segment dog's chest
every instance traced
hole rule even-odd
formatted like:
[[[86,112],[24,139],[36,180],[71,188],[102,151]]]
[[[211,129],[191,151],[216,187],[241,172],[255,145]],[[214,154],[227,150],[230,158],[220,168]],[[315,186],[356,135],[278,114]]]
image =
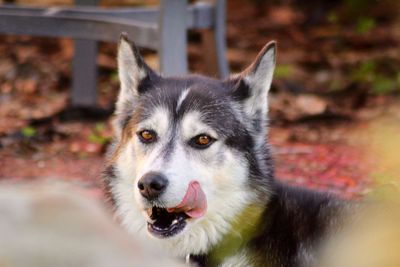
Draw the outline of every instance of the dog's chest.
[[[213,263],[208,260],[206,256],[191,256],[190,259],[190,264],[187,266],[196,267],[247,267],[252,266],[251,262],[249,259],[248,253],[246,249],[242,249],[242,250],[235,254],[229,257],[228,257],[221,262],[217,263]]]
[[[252,266],[252,264],[250,263],[247,251],[244,248],[242,251],[228,258],[221,263],[218,267],[231,267],[235,266],[239,267]]]

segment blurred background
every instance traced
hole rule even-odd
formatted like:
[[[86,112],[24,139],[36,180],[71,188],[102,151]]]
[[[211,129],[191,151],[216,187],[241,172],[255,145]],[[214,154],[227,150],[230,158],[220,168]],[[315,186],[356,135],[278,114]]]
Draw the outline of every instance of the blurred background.
[[[289,0],[251,1],[229,0],[226,5],[227,19],[226,23],[227,57],[231,72],[239,72],[252,62],[260,49],[270,40],[278,40],[278,61],[270,96],[270,134],[278,178],[293,184],[330,191],[347,198],[356,198],[366,194],[375,183],[399,178],[400,92],[400,0]],[[15,183],[45,179],[73,182],[95,196],[101,196],[100,183],[104,151],[111,138],[111,114],[119,86],[116,64],[116,44],[100,43],[97,59],[98,75],[97,89],[99,113],[67,115],[63,111],[69,106],[72,67],[73,43],[71,39],[0,35],[0,182]],[[200,33],[194,30],[188,33],[188,61],[190,72],[205,73],[207,67],[202,60],[205,52],[200,45]],[[158,1],[118,0],[102,0],[99,5],[109,7],[158,5]],[[40,6],[66,6],[74,4],[69,0],[17,0],[13,3]],[[149,65],[158,69],[157,52],[144,48],[142,52]]]

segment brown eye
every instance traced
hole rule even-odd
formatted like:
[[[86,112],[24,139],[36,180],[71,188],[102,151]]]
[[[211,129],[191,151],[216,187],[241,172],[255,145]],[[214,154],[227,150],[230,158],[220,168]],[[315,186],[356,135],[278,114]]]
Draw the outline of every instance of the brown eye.
[[[198,137],[196,143],[199,145],[208,145],[210,143],[210,139],[209,137],[205,135],[202,135]]]
[[[156,133],[154,131],[150,130],[144,130],[137,133],[137,134],[140,140],[144,143],[150,143],[155,141],[156,139]]]
[[[210,146],[215,140],[215,139],[205,134],[201,134],[193,138],[189,141],[189,145],[190,145],[195,148],[200,149],[204,149]]]

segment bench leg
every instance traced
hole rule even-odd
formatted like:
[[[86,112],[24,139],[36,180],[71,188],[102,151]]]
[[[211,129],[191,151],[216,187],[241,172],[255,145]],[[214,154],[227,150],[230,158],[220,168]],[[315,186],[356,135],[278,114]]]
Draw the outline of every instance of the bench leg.
[[[215,6],[215,17],[214,15],[215,22],[214,29],[210,30],[206,30],[202,31],[202,40],[204,55],[205,66],[207,66],[205,70],[208,75],[214,76],[218,74],[219,78],[224,78],[228,77],[229,73],[229,69],[227,61],[226,52],[226,19],[225,0],[215,0],[211,2],[213,2]]]
[[[92,107],[96,105],[97,91],[97,42],[88,40],[77,40],[76,38],[74,45],[74,55],[72,65],[72,75],[73,79],[72,83],[71,106],[90,106]],[[99,0],[75,0],[75,4],[79,6],[96,6]]]
[[[93,41],[83,40],[75,40],[75,49],[72,67],[73,78],[72,85],[72,89],[71,102],[72,106],[96,106],[97,90],[97,67],[96,63],[97,53],[97,42]]]
[[[161,74],[168,76],[175,75],[183,75],[187,73],[188,66],[187,61],[187,21],[186,17],[187,7],[187,0],[161,0],[160,6],[159,25],[160,35],[159,54],[160,70]]]

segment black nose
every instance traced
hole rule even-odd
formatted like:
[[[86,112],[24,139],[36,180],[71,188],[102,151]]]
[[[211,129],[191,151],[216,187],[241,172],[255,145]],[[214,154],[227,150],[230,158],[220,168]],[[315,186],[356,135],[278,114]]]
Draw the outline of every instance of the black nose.
[[[155,172],[150,172],[142,176],[138,182],[138,187],[140,192],[143,197],[149,200],[152,200],[160,196],[160,195],[166,188],[168,184],[168,180],[161,173]]]

